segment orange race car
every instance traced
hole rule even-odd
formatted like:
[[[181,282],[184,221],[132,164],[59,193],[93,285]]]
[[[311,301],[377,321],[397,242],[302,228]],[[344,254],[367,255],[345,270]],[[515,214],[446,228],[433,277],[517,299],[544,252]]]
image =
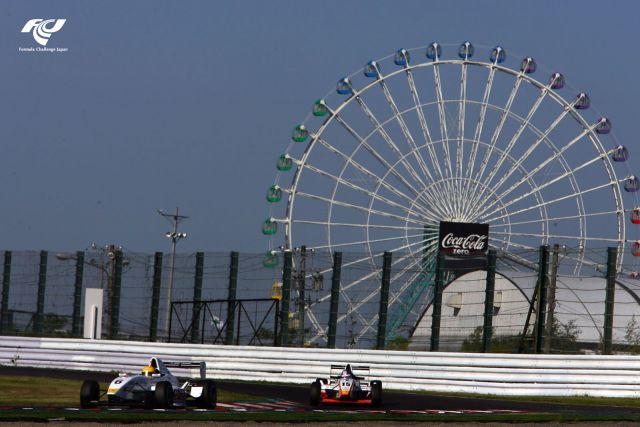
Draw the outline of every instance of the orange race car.
[[[321,403],[338,403],[369,404],[379,408],[382,404],[382,382],[378,380],[369,380],[370,368],[366,366],[352,366],[348,363],[346,366],[340,365],[331,365],[329,379],[319,378],[311,384],[310,395],[310,404],[315,407]]]

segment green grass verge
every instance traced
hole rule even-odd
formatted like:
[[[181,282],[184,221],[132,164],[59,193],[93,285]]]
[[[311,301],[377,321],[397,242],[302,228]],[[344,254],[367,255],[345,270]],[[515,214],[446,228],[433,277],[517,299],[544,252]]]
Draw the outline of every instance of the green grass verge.
[[[50,379],[39,377],[5,376],[0,376],[0,390],[5,390],[0,395],[0,406],[69,406],[78,407],[80,388],[83,381],[60,379]],[[261,399],[263,397],[244,394],[234,393],[223,390],[218,390],[218,401],[222,402],[243,401]],[[109,384],[103,381],[99,386],[105,391]]]

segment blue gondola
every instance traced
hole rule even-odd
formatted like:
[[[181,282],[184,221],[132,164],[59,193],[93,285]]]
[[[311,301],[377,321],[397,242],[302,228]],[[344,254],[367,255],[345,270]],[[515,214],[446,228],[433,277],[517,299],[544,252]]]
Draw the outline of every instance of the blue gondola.
[[[410,60],[410,56],[409,52],[405,49],[398,49],[394,56],[394,63],[399,66],[406,66],[408,65]]]
[[[367,63],[364,68],[364,74],[366,77],[373,78],[378,78],[380,75],[380,70],[379,66],[377,62],[372,60]]]
[[[348,77],[344,77],[338,81],[336,90],[338,94],[345,95],[349,95],[353,94],[353,90],[351,82],[349,78]]]
[[[496,64],[499,64],[504,62],[506,58],[506,52],[502,47],[498,46],[491,51],[490,60],[492,62]]]
[[[474,52],[474,46],[468,41],[464,41],[460,46],[458,52],[458,56],[462,59],[467,60],[469,59],[473,56]]]
[[[426,53],[426,57],[434,61],[438,60],[441,55],[441,47],[438,43],[434,42],[427,47]]]

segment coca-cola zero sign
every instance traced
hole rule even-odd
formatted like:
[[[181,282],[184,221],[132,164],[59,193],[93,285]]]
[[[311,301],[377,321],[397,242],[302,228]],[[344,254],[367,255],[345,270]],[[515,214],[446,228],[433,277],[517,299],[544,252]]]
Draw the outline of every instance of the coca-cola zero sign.
[[[488,247],[489,224],[465,223],[449,222],[441,221],[439,232],[439,248],[441,253],[460,257],[485,255]]]

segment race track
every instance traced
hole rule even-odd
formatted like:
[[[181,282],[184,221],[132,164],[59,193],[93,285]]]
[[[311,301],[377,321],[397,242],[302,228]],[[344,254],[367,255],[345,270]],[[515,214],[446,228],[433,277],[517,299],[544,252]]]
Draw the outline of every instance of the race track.
[[[403,413],[455,413],[459,414],[500,413],[534,413],[595,414],[613,416],[640,416],[640,408],[633,408],[613,406],[570,405],[565,403],[553,403],[507,400],[509,399],[489,399],[477,397],[465,397],[447,396],[386,390],[383,391],[383,407],[375,408],[343,404],[335,405],[324,404],[317,407],[310,406],[308,402],[308,387],[297,385],[266,384],[225,381],[216,381],[219,389],[246,394],[252,394],[266,397],[265,401],[247,402],[221,402],[214,411],[241,411],[245,412],[258,411],[284,411],[309,412],[313,411],[334,412],[349,412],[384,413],[388,412]],[[114,375],[107,373],[93,373],[59,370],[12,367],[0,366],[0,376],[31,376],[80,380],[91,378],[101,381],[110,381]],[[100,408],[100,410],[111,410],[114,408]],[[78,408],[66,408],[71,411]]]

